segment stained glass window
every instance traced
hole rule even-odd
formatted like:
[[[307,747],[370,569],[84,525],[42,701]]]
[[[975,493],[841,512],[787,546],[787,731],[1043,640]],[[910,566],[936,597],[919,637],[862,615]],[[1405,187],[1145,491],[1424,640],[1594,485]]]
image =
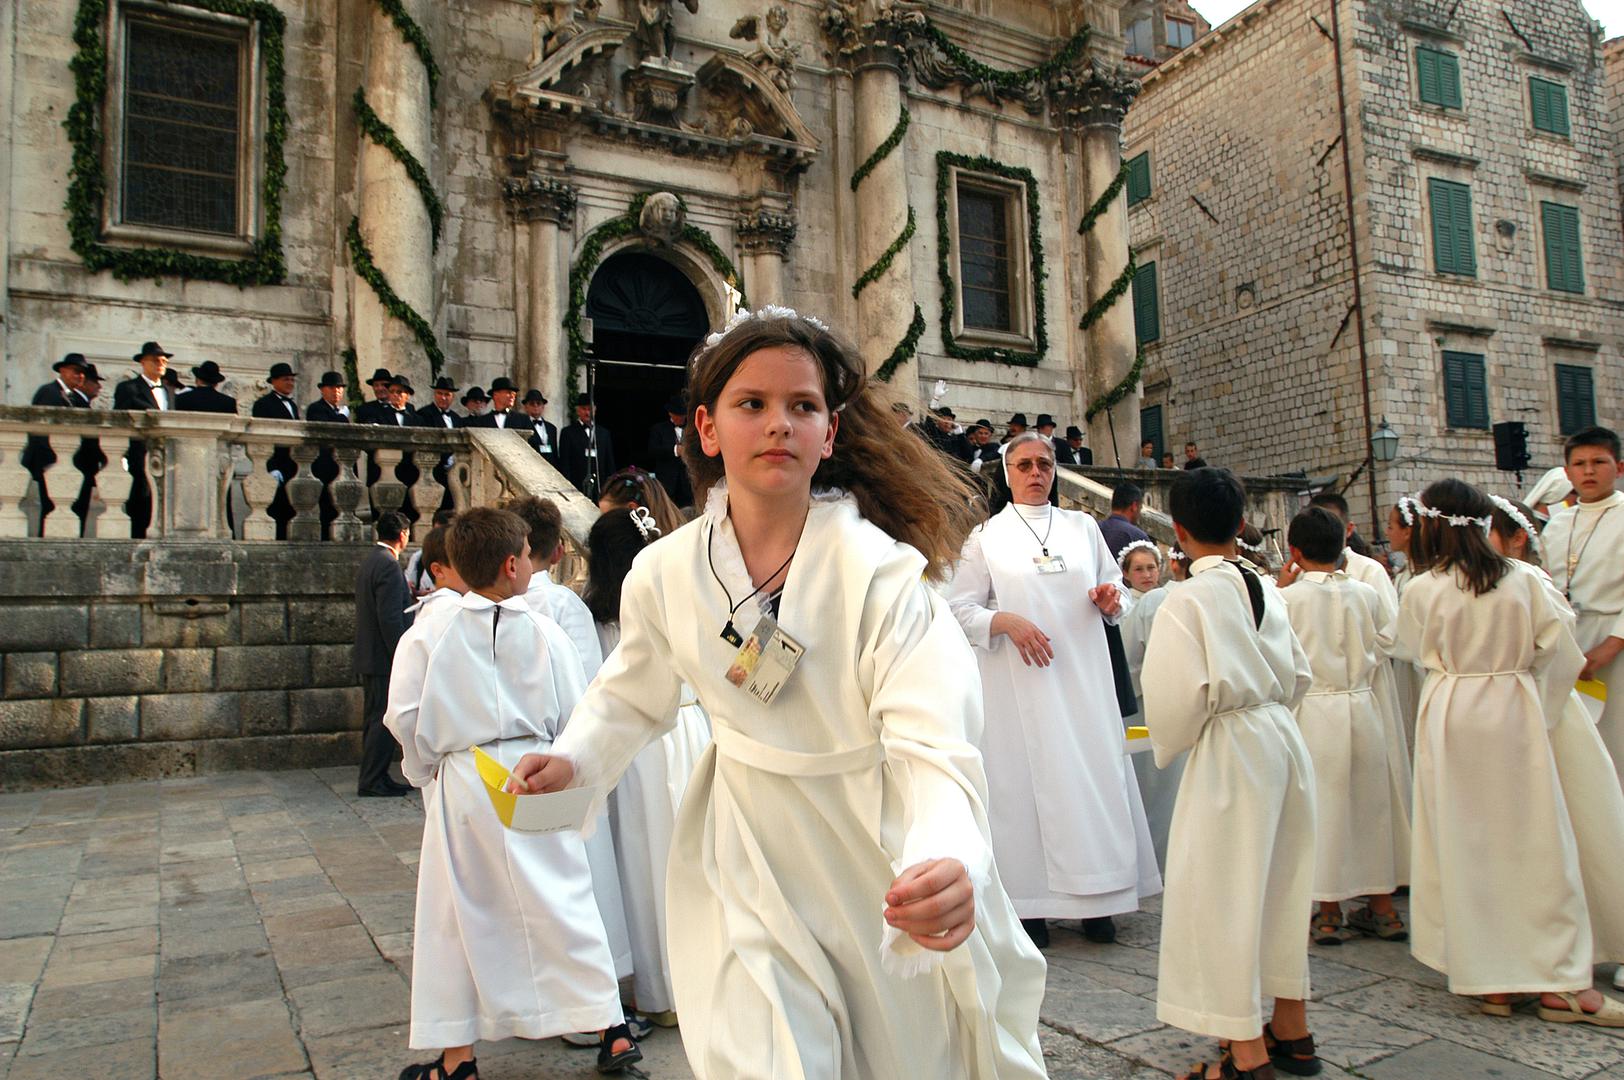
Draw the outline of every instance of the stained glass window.
[[[966,327],[1004,331],[1014,331],[1011,300],[1011,251],[1009,239],[1009,196],[962,186],[958,190],[958,209],[960,281],[964,309],[963,322]]]

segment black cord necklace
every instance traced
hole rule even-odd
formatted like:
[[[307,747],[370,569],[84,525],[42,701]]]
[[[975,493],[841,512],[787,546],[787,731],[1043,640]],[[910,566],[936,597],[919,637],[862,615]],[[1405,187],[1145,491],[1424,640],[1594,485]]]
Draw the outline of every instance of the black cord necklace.
[[[759,594],[789,566],[798,548],[799,540],[783,563],[759,586],[737,603],[732,602],[730,591],[720,577],[714,565],[713,551],[714,523],[707,533],[707,561],[713,577],[722,589],[729,605],[729,616],[719,636],[735,648],[743,646],[743,636],[735,627],[733,617],[744,604]]]
[[[1043,555],[1046,559],[1050,555],[1047,546],[1047,541],[1052,531],[1053,519],[1053,507],[1049,505],[1045,532],[1041,538],[1027,521],[1025,517],[1020,511],[1017,504],[1017,517],[1038,542]]]

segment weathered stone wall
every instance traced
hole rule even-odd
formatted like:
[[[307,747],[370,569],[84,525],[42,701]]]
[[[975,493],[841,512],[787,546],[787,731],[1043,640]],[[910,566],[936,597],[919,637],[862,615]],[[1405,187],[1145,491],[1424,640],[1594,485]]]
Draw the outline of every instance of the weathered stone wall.
[[[251,768],[348,763],[359,751],[360,692],[352,664],[355,569],[368,548],[360,545],[25,540],[0,543],[0,663],[0,789]]]

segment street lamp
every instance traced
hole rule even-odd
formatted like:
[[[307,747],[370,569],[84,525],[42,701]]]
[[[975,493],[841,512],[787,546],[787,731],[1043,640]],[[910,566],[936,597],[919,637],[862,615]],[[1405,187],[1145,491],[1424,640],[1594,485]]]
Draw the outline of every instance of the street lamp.
[[[1390,463],[1396,458],[1400,436],[1389,425],[1384,415],[1380,422],[1371,434],[1371,449],[1375,462]]]

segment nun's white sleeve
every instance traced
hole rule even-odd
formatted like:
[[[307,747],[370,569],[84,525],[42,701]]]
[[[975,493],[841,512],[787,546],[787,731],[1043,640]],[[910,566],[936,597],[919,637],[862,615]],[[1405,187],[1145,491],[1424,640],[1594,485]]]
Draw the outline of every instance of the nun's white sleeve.
[[[1136,602],[1134,595],[1125,585],[1120,565],[1110,554],[1110,550],[1097,521],[1090,515],[1084,514],[1089,532],[1089,542],[1095,558],[1095,579],[1099,584],[1112,584],[1121,600],[1120,609],[1113,615],[1100,614],[1107,624],[1120,625]]]
[[[982,531],[977,527],[967,538],[953,578],[946,591],[946,599],[951,612],[971,645],[983,649],[991,649],[991,624],[998,610],[989,569],[981,543]]]

